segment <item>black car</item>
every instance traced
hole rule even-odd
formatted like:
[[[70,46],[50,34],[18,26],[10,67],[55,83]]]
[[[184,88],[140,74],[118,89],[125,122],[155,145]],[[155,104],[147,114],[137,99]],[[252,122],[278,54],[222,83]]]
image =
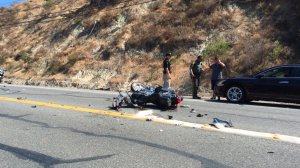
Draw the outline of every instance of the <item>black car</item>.
[[[220,81],[217,85],[215,89],[216,96],[225,97],[229,102],[238,103],[248,102],[254,100],[267,100],[274,101],[289,102],[300,103],[300,64],[295,64],[293,65],[287,65],[277,66],[258,73],[254,75],[247,77],[237,77],[224,80]]]

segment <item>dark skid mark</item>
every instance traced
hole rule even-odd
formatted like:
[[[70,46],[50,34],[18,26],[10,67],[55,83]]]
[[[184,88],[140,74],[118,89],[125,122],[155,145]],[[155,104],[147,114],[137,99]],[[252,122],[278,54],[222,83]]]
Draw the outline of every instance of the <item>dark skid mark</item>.
[[[22,91],[17,90],[13,90],[5,88],[0,88],[0,90],[4,91],[5,92],[0,94],[1,95],[6,95],[19,93]],[[8,91],[10,92],[7,92]]]
[[[84,134],[86,136],[90,136],[104,138],[118,139],[138,144],[158,149],[159,150],[163,150],[172,153],[201,162],[201,164],[202,168],[232,168],[230,167],[222,164],[213,160],[205,158],[201,156],[190,153],[173,148],[162,145],[149,142],[135,139],[118,136],[112,135],[100,135],[90,132],[82,131],[74,128],[66,127],[54,127],[50,126],[46,123],[35,121],[33,121],[12,116],[0,114],[0,117],[5,117],[11,119],[40,125],[41,127],[45,127],[51,129],[57,129],[70,131],[74,133]]]
[[[8,93],[1,93],[0,95],[7,95],[12,94],[25,95],[42,96],[40,95],[47,96],[61,96],[59,95],[65,96],[78,98],[82,98],[93,99],[97,98],[98,99],[102,99],[106,101],[111,101],[111,98],[106,97],[102,96],[91,96],[77,95],[75,95],[79,93],[77,92],[69,92],[56,94],[46,93],[25,93],[21,91],[17,90],[6,89],[0,88],[0,90],[7,91],[11,91]]]
[[[216,161],[202,157],[202,156],[197,155],[183,151],[177,150],[179,149],[172,148],[162,145],[144,141],[134,139],[123,137],[111,135],[100,135],[100,137],[102,137],[120,139],[131,142],[147,146],[161,150],[162,150],[186,157],[191,159],[196,160],[201,162],[201,167],[206,168],[231,168]]]
[[[115,155],[116,154],[99,156],[84,158],[73,159],[67,160],[57,158],[33,151],[16,147],[11,146],[0,143],[0,150],[6,151],[9,152],[13,154],[20,159],[33,161],[45,167],[50,167],[53,165],[70,163],[74,163],[90,161],[94,160],[105,159],[109,158]]]
[[[0,117],[5,118],[11,119],[19,121],[27,122],[28,123],[40,125],[40,126],[48,128],[50,127],[47,123],[36,121],[34,121],[22,118],[23,117],[31,115],[29,114],[28,114],[20,116],[13,116],[5,114],[0,114]]]
[[[9,91],[11,89],[4,88],[0,88],[0,90],[5,91]]]
[[[27,116],[31,116],[31,114],[23,114],[25,115],[13,116],[16,118],[22,118]],[[0,113],[0,115],[1,115],[1,114]]]
[[[231,167],[222,164],[213,160],[205,158],[201,156],[193,154],[183,151],[177,150],[179,149],[172,148],[162,145],[135,139],[118,136],[112,135],[99,135],[97,134],[84,131],[82,131],[72,128],[62,128],[64,129],[68,129],[73,132],[75,133],[79,133],[83,134],[87,136],[101,137],[115,139],[119,139],[130,142],[135,143],[146,146],[169,152],[189,158],[195,160],[200,161],[202,165],[200,165],[204,168],[229,168]]]
[[[100,96],[89,96],[77,95],[75,95],[79,93],[77,92],[69,92],[71,93],[66,93],[61,95],[73,97],[86,98],[93,98],[91,99],[96,98],[107,100],[111,100],[111,98]]]

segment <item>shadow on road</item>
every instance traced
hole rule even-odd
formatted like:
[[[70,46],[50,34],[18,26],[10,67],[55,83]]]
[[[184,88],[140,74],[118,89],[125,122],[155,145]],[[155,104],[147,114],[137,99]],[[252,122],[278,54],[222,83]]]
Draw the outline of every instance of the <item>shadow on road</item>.
[[[113,156],[114,156],[114,154],[110,155],[96,156],[97,157],[82,158],[66,160],[57,158],[40,153],[33,151],[16,147],[11,146],[0,143],[0,150],[1,150],[12,153],[13,154],[20,159],[29,160],[37,163],[41,165],[46,168],[52,167],[54,165],[70,163],[74,163],[81,162],[96,160],[109,158]]]
[[[44,128],[53,129],[63,130],[68,131],[79,134],[84,134],[82,135],[102,138],[117,139],[134,143],[157,149],[157,150],[161,150],[172,153],[191,159],[201,162],[201,167],[207,168],[205,167],[231,168],[216,161],[197,155],[166,146],[154,143],[136,139],[125,137],[114,135],[100,135],[92,132],[82,131],[74,128],[66,127],[55,127],[51,126],[47,123],[37,121],[33,121],[28,119],[22,118],[22,116],[13,116],[6,114],[2,114],[0,117],[29,123],[39,125]],[[87,158],[66,160],[59,159],[39,153],[25,149],[10,146],[0,143],[0,149],[11,153],[19,157],[25,157],[25,158],[38,163],[44,166],[45,168],[52,167],[52,165],[68,163],[72,163],[92,160],[105,159],[115,155],[107,155]]]

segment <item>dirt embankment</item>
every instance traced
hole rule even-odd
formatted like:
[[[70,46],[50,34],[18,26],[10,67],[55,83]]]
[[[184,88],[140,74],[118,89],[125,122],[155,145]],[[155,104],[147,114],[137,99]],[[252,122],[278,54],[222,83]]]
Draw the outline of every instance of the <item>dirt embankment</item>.
[[[162,84],[162,61],[164,53],[171,52],[175,55],[172,61],[174,71],[172,83],[173,88],[180,89],[186,94],[190,93],[191,88],[188,71],[188,67],[197,55],[204,55],[206,65],[211,57],[218,56],[224,61],[227,67],[224,71],[224,76],[229,77],[244,74],[250,74],[273,65],[293,63],[300,63],[299,49],[300,45],[300,2],[296,0],[263,1],[257,0],[157,0],[128,1],[122,0],[93,1],[83,0],[31,0],[0,11],[0,65],[6,69],[6,82],[20,84],[86,88],[115,90],[127,88],[132,82],[141,82],[149,84]],[[209,91],[209,70],[206,70],[202,84],[202,91]]]

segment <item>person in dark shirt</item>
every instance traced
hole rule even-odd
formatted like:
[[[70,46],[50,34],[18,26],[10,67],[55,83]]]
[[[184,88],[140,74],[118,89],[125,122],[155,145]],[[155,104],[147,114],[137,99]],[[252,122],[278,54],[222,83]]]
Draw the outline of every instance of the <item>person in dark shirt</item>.
[[[196,60],[192,63],[190,69],[190,73],[193,85],[193,99],[200,99],[202,98],[197,95],[198,94],[199,86],[200,88],[201,75],[203,70],[203,66],[202,61],[203,60],[201,56],[198,56]]]
[[[0,84],[2,82],[4,75],[4,70],[1,66],[0,68]]]
[[[171,62],[170,64],[171,53],[167,53],[165,56],[165,58],[163,62],[163,86],[164,88],[168,88],[170,87],[171,79]]]
[[[211,77],[211,88],[213,91],[213,95],[211,99],[216,99],[216,97],[214,91],[216,85],[222,78],[222,69],[225,68],[225,64],[223,62],[219,61],[221,60],[217,57],[214,58],[214,63],[210,63],[210,69],[212,70]]]

